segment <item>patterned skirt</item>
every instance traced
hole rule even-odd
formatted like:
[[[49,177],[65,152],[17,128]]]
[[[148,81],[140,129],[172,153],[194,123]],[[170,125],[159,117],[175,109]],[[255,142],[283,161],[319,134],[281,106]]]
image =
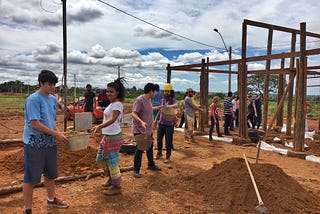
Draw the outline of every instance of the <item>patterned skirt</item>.
[[[110,176],[112,184],[115,185],[119,186],[121,182],[121,176],[119,164],[119,152],[120,148],[124,141],[122,132],[118,133],[120,134],[112,135],[105,135],[100,142],[98,152],[96,157],[96,161],[99,167],[103,169],[106,176]]]

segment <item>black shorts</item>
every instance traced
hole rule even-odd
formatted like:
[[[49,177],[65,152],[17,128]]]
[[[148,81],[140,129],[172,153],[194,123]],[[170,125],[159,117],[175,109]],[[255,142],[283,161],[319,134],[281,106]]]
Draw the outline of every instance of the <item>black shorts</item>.
[[[33,147],[27,144],[24,144],[24,183],[31,183],[36,184],[41,182],[41,176],[42,174],[49,179],[54,179],[58,177],[57,158],[57,146],[41,148]]]

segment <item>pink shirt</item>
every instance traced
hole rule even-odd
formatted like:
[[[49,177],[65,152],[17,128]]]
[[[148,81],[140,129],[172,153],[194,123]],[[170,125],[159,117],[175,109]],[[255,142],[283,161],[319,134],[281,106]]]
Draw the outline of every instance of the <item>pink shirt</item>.
[[[136,112],[140,119],[146,123],[147,124],[147,128],[145,130],[141,125],[141,124],[133,119],[132,128],[134,134],[143,134],[152,135],[153,131],[153,126],[152,128],[153,122],[153,111],[152,106],[151,99],[145,99],[143,95],[140,95],[135,101],[133,105],[132,112]]]

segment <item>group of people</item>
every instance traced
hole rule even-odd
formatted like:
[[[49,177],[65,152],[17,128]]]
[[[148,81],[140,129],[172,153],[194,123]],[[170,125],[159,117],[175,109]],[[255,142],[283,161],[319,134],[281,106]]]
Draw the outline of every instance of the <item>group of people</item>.
[[[57,99],[53,96],[58,79],[52,71],[42,70],[38,76],[39,90],[28,97],[25,103],[24,151],[24,178],[23,191],[25,206],[25,213],[32,213],[32,198],[34,185],[39,183],[43,174],[48,197],[46,204],[50,207],[68,208],[68,204],[56,196],[54,179],[58,177],[57,158],[57,143],[68,143],[68,138],[56,127]],[[159,159],[163,157],[163,138],[165,138],[165,145],[166,151],[164,163],[170,162],[173,146],[173,137],[175,121],[175,115],[167,115],[170,111],[179,108],[171,83],[165,83],[162,95],[157,84],[147,83],[144,87],[144,93],[135,99],[132,109],[132,132],[134,136],[142,135],[153,136],[153,129],[157,126],[157,152],[154,158],[153,153],[153,143],[145,150],[148,161],[147,170],[162,171],[155,163],[154,159]],[[124,78],[120,78],[107,84],[106,95],[110,103],[104,111],[103,123],[92,127],[90,131],[94,135],[101,130],[103,136],[99,144],[96,159],[97,164],[102,168],[107,179],[102,185],[103,193],[107,195],[121,194],[121,176],[119,164],[119,154],[120,148],[124,141],[122,130],[120,125],[123,117],[123,103],[125,96]],[[204,111],[195,101],[196,93],[192,88],[188,88],[183,101],[183,117],[185,124],[185,138],[193,140],[194,134],[196,111]],[[233,97],[230,91],[224,102],[224,134],[229,135],[231,130],[238,125],[236,117],[238,115],[239,97]],[[248,99],[248,119],[253,127],[260,127],[261,104],[262,94],[254,102],[249,94]],[[212,140],[212,133],[215,125],[218,136],[222,136],[219,127],[219,97],[214,96],[210,108],[210,116],[211,124],[208,137]],[[134,168],[133,175],[136,179],[141,177],[140,172],[143,151],[137,147],[134,156]],[[86,100],[86,111],[92,111],[91,107],[94,101],[95,94],[91,90],[91,85],[87,85]]]
[[[44,181],[47,192],[47,203],[48,207],[68,208],[69,204],[56,196],[55,187],[55,180],[58,176],[57,157],[57,143],[68,144],[68,139],[64,133],[59,130],[56,124],[57,106],[57,100],[53,95],[55,92],[55,86],[58,81],[57,77],[51,70],[43,70],[38,74],[39,90],[28,97],[25,103],[25,124],[23,137],[24,141],[24,167],[23,192],[25,208],[25,213],[29,214],[32,213],[32,205],[33,191],[35,184],[40,183],[42,174],[44,177]],[[97,164],[102,168],[107,179],[101,186],[105,195],[115,195],[121,193],[121,176],[119,164],[119,150],[124,141],[122,131],[120,126],[123,115],[123,103],[125,95],[124,79],[120,78],[107,84],[106,94],[110,102],[108,106],[104,111],[104,117],[102,123],[91,128],[92,136],[101,130],[103,136],[99,144],[96,159]],[[154,122],[156,120],[158,124],[157,147],[157,159],[162,158],[163,136],[166,140],[166,157],[164,161],[166,163],[170,162],[171,151],[173,148],[173,136],[175,117],[166,117],[162,112],[163,109],[169,110],[178,108],[177,102],[174,98],[174,92],[171,84],[167,83],[164,87],[163,97],[158,106],[153,106],[151,100],[156,97],[158,88],[154,83],[147,83],[144,87],[144,94],[137,97],[133,105],[132,112],[133,123],[132,128],[133,135],[153,135]],[[134,156],[134,170],[133,175],[136,179],[141,177],[140,172],[143,151],[137,147]],[[150,147],[145,151],[148,159],[148,170],[162,171],[155,163],[153,155],[153,142]],[[87,85],[86,102],[91,104],[87,106],[86,111],[93,111],[90,108],[95,96],[91,89],[91,85]],[[154,120],[153,115],[153,109],[159,112]]]
[[[223,104],[224,130],[224,135],[231,135],[230,131],[234,131],[236,126],[237,128],[239,124],[239,96],[233,96],[233,92],[228,92],[227,96],[224,100]],[[249,128],[258,129],[260,128],[262,120],[262,104],[263,94],[258,94],[256,98],[257,99],[253,99],[252,93],[247,96],[247,124]],[[220,120],[219,113],[219,105],[220,97],[214,96],[212,99],[212,103],[209,108],[210,110],[210,120],[211,122],[209,132],[209,138],[212,142],[212,135],[215,125],[218,138],[223,136],[220,131],[219,118]]]

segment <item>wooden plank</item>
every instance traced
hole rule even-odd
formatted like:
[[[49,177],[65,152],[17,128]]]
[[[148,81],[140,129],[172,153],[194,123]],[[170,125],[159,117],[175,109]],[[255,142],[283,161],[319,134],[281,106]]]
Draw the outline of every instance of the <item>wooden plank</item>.
[[[286,96],[291,87],[293,87],[294,78],[294,74],[289,81],[289,82],[280,101],[280,103],[278,105],[274,115],[273,116],[271,120],[267,130],[263,139],[266,139],[267,136],[273,126],[273,124],[280,110],[280,108],[283,104]]]
[[[301,30],[297,30],[297,29],[290,28],[274,25],[269,24],[245,19],[244,22],[248,25],[256,26],[258,27],[271,29],[275,30],[280,31],[291,33],[300,34]],[[318,34],[310,32],[305,32],[306,36],[314,37],[316,38],[320,38],[320,34]]]
[[[285,79],[283,74],[279,74],[281,75],[278,75],[278,94],[277,98],[278,104],[279,106],[279,103],[284,92],[284,83]],[[277,119],[276,125],[281,127],[283,126],[283,122],[284,106],[280,106],[280,109],[278,114]],[[285,63],[285,61],[283,58],[281,61],[281,68],[283,68]]]

